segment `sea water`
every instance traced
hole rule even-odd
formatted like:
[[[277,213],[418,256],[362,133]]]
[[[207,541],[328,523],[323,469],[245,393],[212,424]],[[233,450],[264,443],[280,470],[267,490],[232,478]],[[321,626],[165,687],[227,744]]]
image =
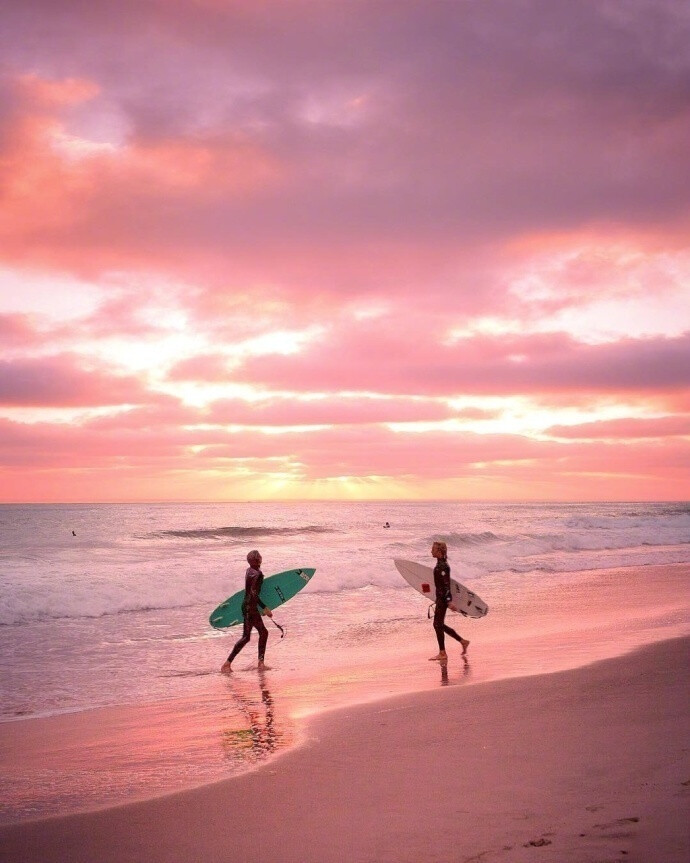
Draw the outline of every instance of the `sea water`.
[[[581,613],[593,575],[625,566],[647,569],[690,562],[690,505],[682,503],[515,504],[440,502],[352,502],[276,503],[250,502],[213,504],[1,505],[0,515],[0,721],[13,725],[34,718],[126,706],[129,724],[104,746],[102,741],[50,764],[50,753],[41,753],[36,765],[8,762],[0,820],[103,804],[136,796],[143,788],[163,790],[223,777],[292,742],[296,733],[294,717],[363,697],[450,683],[564,668],[660,637],[688,632],[687,605],[651,590],[649,608],[641,618],[639,597],[616,623],[618,608],[588,607],[589,638],[568,622]],[[274,612],[286,636],[268,621],[270,675],[256,679],[256,635],[235,662],[236,674],[224,681],[217,671],[240,633],[238,628],[220,632],[208,625],[209,613],[219,602],[243,587],[247,551],[261,550],[265,575],[300,566],[316,567],[315,577],[296,598]],[[446,541],[453,574],[490,604],[489,616],[480,621],[449,620],[473,641],[472,665],[455,663],[448,675],[417,659],[436,648],[426,599],[403,582],[392,562],[397,556],[433,565],[429,547],[437,539]],[[400,656],[401,674],[377,659]],[[97,775],[92,764],[99,759],[108,769]],[[586,652],[595,639],[602,651]]]
[[[0,505],[0,718],[6,720],[112,704],[133,703],[184,690],[184,674],[219,665],[239,631],[217,632],[207,622],[213,606],[243,587],[247,551],[261,550],[265,575],[299,566],[316,566],[316,575],[300,596],[276,613],[276,620],[290,620],[289,644],[293,651],[325,644],[348,628],[416,612],[419,599],[399,576],[392,563],[396,556],[434,565],[428,551],[434,539],[446,540],[454,577],[469,585],[492,606],[505,594],[524,590],[532,583],[567,583],[569,573],[632,565],[690,562],[690,504],[674,503],[516,504],[424,502],[356,503],[301,503]],[[281,634],[269,624],[273,645]]]

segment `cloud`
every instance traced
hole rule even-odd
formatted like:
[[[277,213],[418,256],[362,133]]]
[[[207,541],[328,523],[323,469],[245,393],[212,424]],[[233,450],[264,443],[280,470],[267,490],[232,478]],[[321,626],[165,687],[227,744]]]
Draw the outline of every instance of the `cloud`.
[[[235,400],[220,400],[214,403],[207,416],[208,422],[219,423],[262,426],[368,425],[374,423],[393,423],[441,421],[458,415],[443,403],[422,399],[400,398],[357,398],[341,396],[311,399],[296,399],[292,397],[275,398],[254,402]]]
[[[546,435],[561,438],[586,439],[626,439],[660,438],[676,436],[690,436],[690,416],[667,416],[663,417],[645,419],[631,418],[585,423],[572,426],[553,426],[545,430]]]
[[[0,399],[6,416],[32,423],[3,425],[11,457],[50,496],[35,471],[84,470],[94,480],[72,477],[74,492],[98,494],[109,469],[135,498],[151,492],[222,497],[231,486],[244,496],[261,475],[304,487],[345,477],[398,477],[409,493],[443,494],[445,480],[481,496],[483,477],[493,493],[585,493],[607,469],[617,495],[636,487],[629,478],[639,470],[655,494],[666,493],[674,459],[680,476],[690,365],[687,235],[690,219],[687,143],[690,132],[690,16],[681,0],[573,3],[569,0],[494,0],[428,4],[416,0],[322,3],[96,0],[86,8],[80,0],[26,0],[8,6],[0,35],[0,267],[5,275],[0,291]]]
[[[78,424],[23,424],[0,419],[0,473],[8,500],[62,499],[224,499],[277,496],[294,488],[301,496],[338,496],[340,487],[354,489],[356,494],[390,498],[392,489],[440,497],[452,497],[590,499],[674,499],[690,479],[690,445],[683,438],[670,438],[663,442],[612,443],[539,441],[518,435],[489,435],[439,431],[425,434],[392,431],[381,426],[351,426],[268,434],[253,429],[230,432],[222,428],[182,429],[170,414],[170,425],[136,425],[136,411],[129,424],[100,420]]]
[[[104,406],[142,402],[151,397],[136,378],[111,374],[101,369],[85,368],[82,360],[78,357],[65,354],[46,358],[5,361],[0,359],[0,406],[62,407],[75,406]]]
[[[44,90],[59,90],[72,81],[84,81],[76,106],[54,96],[43,116],[75,141],[86,141],[89,111],[100,117],[107,101],[126,117],[124,137],[113,148],[76,162],[49,151],[26,128],[22,151],[13,153],[15,173],[30,159],[37,179],[48,185],[49,213],[36,225],[24,222],[11,238],[17,251],[29,237],[51,257],[117,267],[125,259],[180,266],[180,257],[227,253],[229,266],[273,278],[308,252],[323,260],[327,248],[349,269],[347,258],[376,244],[401,251],[411,243],[438,273],[454,261],[458,250],[537,230],[571,230],[605,220],[636,224],[687,222],[689,191],[684,164],[690,120],[685,82],[690,66],[684,46],[689,26],[681,5],[637,3],[629,15],[616,14],[609,3],[530,2],[519,5],[492,2],[452,4],[401,3],[393,15],[379,3],[337,4],[280,6],[169,4],[98,4],[90,16],[79,14],[79,5],[30,3],[10,16],[6,47],[14,65],[30,62],[22,37],[31,32],[33,51],[43,50]],[[128,44],[128,67],[108,62],[123,40]],[[43,43],[35,24],[49,18],[51,41]],[[37,112],[34,99],[23,108],[29,118]],[[329,274],[323,265],[318,276],[327,289]],[[377,278],[371,271],[365,281],[370,289]],[[76,210],[78,219],[57,219]]]
[[[299,390],[307,386],[318,389],[366,390],[381,392],[432,395],[484,394],[507,395],[571,391],[584,391],[595,393],[684,389],[689,385],[690,335],[667,339],[629,339],[602,345],[582,344],[564,334],[491,337],[479,337],[446,344],[432,331],[426,334],[388,330],[370,324],[328,335],[310,350],[275,361],[269,357],[247,359],[242,371],[243,379],[263,386]]]
[[[25,348],[33,347],[40,343],[40,335],[35,329],[34,325],[29,315],[21,314],[0,314],[0,343],[4,345],[6,349]]]
[[[44,424],[36,426],[0,421],[3,461],[6,466],[99,470],[125,464],[138,471],[198,473],[221,471],[230,483],[238,470],[246,471],[250,463],[310,482],[341,477],[452,481],[461,478],[489,482],[497,476],[522,482],[587,473],[640,476],[674,477],[682,483],[688,476],[690,468],[677,469],[690,450],[689,442],[676,438],[660,444],[633,443],[622,449],[618,444],[566,443],[533,440],[519,435],[487,435],[464,432],[440,431],[428,433],[394,432],[381,426],[353,426],[268,435],[254,430],[231,432],[221,429],[187,430],[172,426],[148,430],[144,436],[135,425],[126,430],[98,422],[73,426]]]

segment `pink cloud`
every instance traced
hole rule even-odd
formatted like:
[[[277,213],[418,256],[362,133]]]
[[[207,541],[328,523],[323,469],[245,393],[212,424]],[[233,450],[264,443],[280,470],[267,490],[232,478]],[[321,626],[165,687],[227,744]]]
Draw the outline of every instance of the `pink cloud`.
[[[663,442],[630,442],[625,446],[589,442],[567,443],[533,440],[517,435],[485,435],[451,432],[433,432],[428,434],[394,433],[380,426],[353,426],[275,435],[251,430],[229,433],[222,429],[190,430],[175,425],[180,418],[169,414],[170,425],[137,424],[137,411],[117,423],[100,420],[80,425],[27,425],[0,419],[0,472],[8,499],[113,499],[155,499],[178,495],[195,498],[207,495],[233,498],[233,489],[247,489],[246,482],[259,481],[276,470],[306,484],[345,475],[366,481],[373,476],[409,483],[438,482],[455,496],[465,482],[474,491],[500,489],[502,496],[527,499],[546,495],[561,499],[586,493],[592,499],[612,495],[625,498],[653,496],[675,499],[690,479],[690,448],[685,438],[669,438]],[[78,483],[60,488],[60,476],[78,467]]]
[[[170,427],[149,431],[143,436],[134,425],[127,434],[121,429],[106,430],[98,423],[75,426],[29,426],[4,420],[0,423],[3,463],[7,467],[71,468],[79,466],[86,470],[101,470],[125,462],[132,470],[193,473],[205,470],[224,470],[231,482],[233,467],[250,461],[267,468],[266,460],[282,461],[297,474],[310,481],[341,476],[385,476],[413,479],[433,479],[511,477],[521,482],[580,473],[664,476],[674,476],[681,485],[690,475],[687,458],[690,447],[681,437],[661,443],[631,443],[622,449],[618,444],[570,443],[532,440],[518,435],[487,435],[451,432],[432,432],[426,435],[392,432],[381,427],[355,426],[305,432],[274,435],[251,431],[229,433],[219,429],[193,432]]]
[[[33,464],[36,458],[40,464],[65,466],[81,464],[86,467],[114,465],[122,459],[135,463],[162,466],[167,470],[197,470],[203,467],[216,468],[233,460],[260,459],[285,459],[294,462],[310,479],[346,475],[363,476],[374,474],[422,476],[430,474],[438,477],[459,475],[475,462],[532,459],[566,452],[566,445],[553,442],[537,442],[515,435],[486,436],[467,433],[434,432],[427,436],[392,432],[380,426],[356,426],[274,435],[248,430],[231,433],[221,429],[189,431],[172,426],[148,429],[146,434],[133,422],[125,428],[99,421],[73,426],[43,424],[34,426],[4,420],[0,424],[5,457],[11,463]],[[203,448],[198,452],[191,452],[191,446]]]
[[[207,416],[208,422],[263,426],[334,425],[358,425],[376,423],[397,423],[445,420],[458,414],[441,403],[431,401],[400,398],[391,399],[330,397],[313,400],[299,400],[292,398],[278,398],[257,402],[221,400],[214,403]]]
[[[66,355],[44,358],[7,361],[0,360],[0,406],[58,407],[103,406],[142,402],[150,397],[137,378],[112,374],[102,369],[89,369],[79,357]]]
[[[40,344],[41,338],[39,334],[35,329],[30,316],[23,314],[0,314],[0,343],[7,348],[29,348]]]
[[[114,15],[106,2],[86,21],[72,4],[27,3],[8,18],[7,56],[19,68],[29,64],[26,35],[53,73],[43,90],[91,87],[76,105],[54,97],[43,110],[77,132],[90,131],[107,108],[122,117],[121,153],[69,168],[53,156],[33,174],[47,187],[50,218],[13,235],[17,254],[30,238],[35,251],[72,265],[116,266],[126,259],[178,269],[185,259],[226,256],[225,275],[239,269],[272,278],[292,269],[296,287],[300,260],[311,257],[310,281],[357,290],[341,273],[359,269],[360,291],[387,279],[386,268],[356,267],[354,260],[381,247],[434,259],[436,273],[452,269],[460,248],[539,231],[572,230],[604,220],[639,225],[687,221],[688,186],[683,177],[689,118],[682,80],[686,67],[682,36],[687,27],[680,8],[668,3],[660,15],[639,4],[631,15],[614,14],[609,4],[530,3],[517,14],[503,3],[402,5],[392,17],[378,4],[360,4],[357,15],[343,15],[340,3],[287,11],[277,2],[256,10],[246,3],[220,7],[190,3],[128,7],[127,15]],[[132,60],[127,69],[108,60],[126,38]],[[24,160],[37,164],[36,144],[24,139]],[[50,39],[42,44],[36,21],[51,20]],[[58,214],[76,212],[79,218],[60,222]],[[335,266],[326,267],[325,249],[330,248]],[[35,97],[24,110],[36,115]]]
[[[125,410],[113,415],[95,418],[89,421],[88,427],[102,432],[125,433],[143,431],[156,433],[185,426],[204,426],[206,430],[186,433],[189,444],[217,443],[229,438],[225,426],[247,426],[269,428],[327,425],[341,426],[398,423],[437,422],[453,418],[472,420],[496,419],[500,415],[499,411],[474,408],[454,410],[441,401],[407,398],[333,397],[306,400],[274,395],[255,402],[238,399],[218,399],[203,408],[182,404],[174,398],[156,394],[156,403]],[[251,435],[259,434],[252,430]]]
[[[687,429],[690,327],[680,336],[690,213],[688,58],[689,21],[681,2],[613,4],[549,0],[436,3],[345,3],[96,2],[85,16],[82,2],[25,0],[7,8],[0,39],[5,64],[0,71],[0,267],[43,272],[48,313],[38,320],[14,300],[0,316],[0,403],[12,408],[138,406],[82,425],[2,423],[0,432],[17,490],[21,469],[48,498],[55,493],[35,472],[81,467],[94,481],[74,478],[74,492],[98,494],[108,470],[134,495],[192,493],[196,471],[217,495],[225,493],[220,480],[240,462],[260,475],[276,459],[305,481],[342,475],[411,477],[415,483],[488,473],[515,488],[591,490],[587,475],[615,471],[615,493],[636,487],[628,477],[641,470],[656,495],[685,473],[687,453],[678,429]],[[441,432],[395,435],[382,423],[490,418],[477,407],[454,413],[442,400],[456,396],[504,398],[527,396],[541,409],[614,405],[668,414],[659,420],[624,419],[550,429],[563,440]],[[181,348],[161,388],[203,396],[225,383],[254,386],[260,401],[219,400],[201,409],[148,390],[143,376],[123,375],[102,360],[101,337],[122,350],[162,347],[152,380],[162,380],[172,349]],[[649,296],[668,296],[678,314],[605,343],[579,341],[595,301],[634,304],[634,321],[644,318]],[[292,354],[248,355],[227,367],[228,345],[286,330],[309,334]],[[62,314],[58,287],[67,273],[89,285],[82,316]],[[230,435],[223,425],[272,427],[328,424],[326,430],[270,435],[246,428]],[[278,392],[326,396],[317,400],[277,397]],[[581,325],[565,333],[571,310]]]
[[[431,395],[535,393],[573,391],[596,393],[636,391],[681,390],[690,385],[690,334],[678,338],[630,339],[603,345],[584,345],[563,334],[521,336],[477,337],[449,345],[442,342],[434,332],[413,336],[410,327],[407,332],[384,330],[378,325],[367,324],[324,338],[310,350],[277,360],[271,357],[248,358],[242,370],[243,379],[274,388],[301,389],[307,388],[357,390]]]
[[[596,439],[620,438],[625,439],[660,438],[672,436],[690,436],[690,416],[670,416],[646,419],[636,418],[628,418],[577,424],[573,426],[553,426],[545,430],[546,434],[559,438]]]

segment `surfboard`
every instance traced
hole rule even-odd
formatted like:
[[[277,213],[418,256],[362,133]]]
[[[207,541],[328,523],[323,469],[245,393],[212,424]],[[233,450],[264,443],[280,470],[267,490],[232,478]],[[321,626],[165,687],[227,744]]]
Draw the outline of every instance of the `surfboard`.
[[[273,610],[295,596],[310,580],[315,572],[315,568],[309,568],[305,567],[281,572],[265,578],[263,582],[260,597],[266,606]],[[242,623],[243,619],[241,606],[246,592],[242,589],[216,607],[209,617],[210,624],[217,629],[227,628]]]
[[[433,568],[415,562],[402,559],[394,559],[395,567],[408,584],[430,599],[435,601],[435,593]],[[451,577],[451,590],[452,602],[448,607],[453,611],[470,618],[480,618],[485,616],[489,610],[487,604],[478,596]]]

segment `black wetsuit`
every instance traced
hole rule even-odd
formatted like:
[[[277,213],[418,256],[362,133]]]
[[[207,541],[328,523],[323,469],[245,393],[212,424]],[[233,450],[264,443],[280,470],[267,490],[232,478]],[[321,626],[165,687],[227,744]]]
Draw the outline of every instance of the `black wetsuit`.
[[[436,606],[434,616],[434,626],[440,651],[445,651],[445,638],[446,634],[462,643],[462,637],[451,628],[445,625],[445,615],[452,598],[450,584],[450,568],[446,559],[438,559],[434,571],[434,581],[436,593]]]
[[[266,607],[259,597],[264,576],[261,570],[250,567],[246,570],[245,589],[245,596],[242,606],[242,610],[244,621],[242,637],[238,640],[228,658],[228,662],[232,662],[236,656],[246,645],[250,640],[252,628],[256,628],[259,634],[259,661],[263,661],[268,637],[268,631],[264,624],[259,610]]]

